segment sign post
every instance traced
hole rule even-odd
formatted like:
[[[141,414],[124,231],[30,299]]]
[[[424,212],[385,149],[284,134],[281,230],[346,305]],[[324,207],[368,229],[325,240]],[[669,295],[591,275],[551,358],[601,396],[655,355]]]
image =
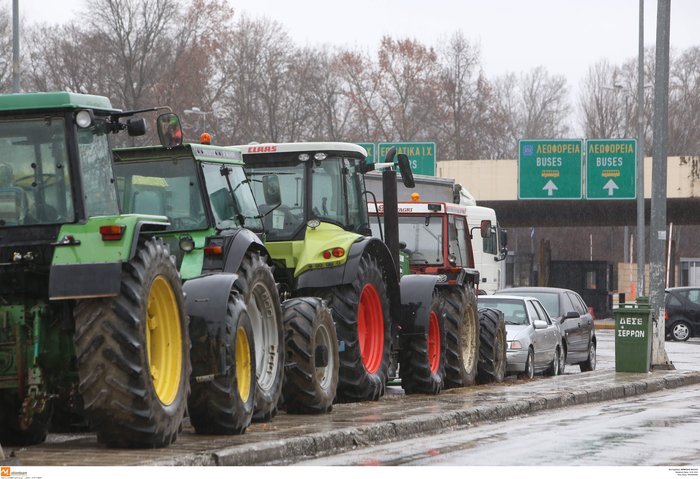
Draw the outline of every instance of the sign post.
[[[602,199],[636,199],[636,139],[594,139],[586,141],[586,197],[591,200]]]
[[[583,140],[577,139],[569,140],[520,140],[519,146],[518,178],[519,182],[518,199],[582,199],[582,148]]]

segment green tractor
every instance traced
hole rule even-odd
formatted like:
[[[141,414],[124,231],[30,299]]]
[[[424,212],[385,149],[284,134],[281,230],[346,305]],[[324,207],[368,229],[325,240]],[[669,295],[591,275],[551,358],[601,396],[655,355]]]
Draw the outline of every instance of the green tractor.
[[[402,386],[407,393],[437,393],[444,387],[446,346],[444,307],[435,276],[401,275],[399,267],[398,214],[396,208],[396,166],[400,169],[404,183],[412,188],[412,176],[407,157],[390,150],[384,163],[367,165],[365,150],[357,145],[345,143],[270,143],[237,146],[242,149],[247,173],[263,219],[267,247],[275,266],[275,278],[281,284],[283,298],[314,296],[323,298],[332,310],[339,347],[339,371],[338,400],[344,402],[375,400],[384,394],[387,381],[393,379],[397,366]],[[371,236],[363,174],[375,168],[382,168],[385,188],[385,233],[382,239]],[[468,362],[476,367],[476,356]],[[469,350],[476,355],[478,347]],[[478,323],[471,330],[477,332]]]
[[[45,440],[53,416],[58,427],[69,427],[86,416],[100,443],[120,447],[160,447],[172,443],[179,433],[190,388],[190,345],[188,323],[179,276],[165,243],[153,235],[167,228],[167,217],[120,214],[113,174],[109,134],[125,130],[130,136],[146,133],[146,123],[131,112],[118,111],[105,97],[60,92],[0,95],[0,441],[4,446],[37,444]],[[178,139],[164,128],[159,131],[166,147],[176,144]],[[159,123],[166,126],[175,116],[166,112]]]
[[[263,222],[244,172],[240,150],[203,144],[187,144],[171,149],[153,147],[118,149],[114,150],[115,168],[122,207],[125,212],[167,215],[171,225],[159,234],[175,253],[187,300],[187,311],[193,317],[212,314],[226,316],[228,296],[233,292],[239,291],[247,306],[253,332],[255,351],[253,381],[256,385],[253,420],[269,420],[275,413],[283,387],[286,353],[294,358],[291,367],[310,361],[309,348],[318,348],[307,341],[316,341],[324,361],[311,365],[314,375],[326,387],[320,403],[314,405],[295,389],[295,381],[284,382],[288,410],[319,412],[328,410],[335,396],[334,378],[337,374],[337,361],[331,354],[336,343],[329,311],[317,298],[303,298],[281,305],[268,251],[258,235],[262,234]],[[207,389],[207,401],[191,400],[189,411],[193,425],[199,430],[199,415],[214,414],[224,401],[216,391],[224,391],[229,377],[205,378],[198,370],[198,362],[193,359],[194,390]],[[192,334],[193,344],[197,344],[200,334]],[[241,414],[241,419],[250,421],[250,415]],[[314,328],[313,339],[306,334]],[[236,361],[236,369],[242,366]]]

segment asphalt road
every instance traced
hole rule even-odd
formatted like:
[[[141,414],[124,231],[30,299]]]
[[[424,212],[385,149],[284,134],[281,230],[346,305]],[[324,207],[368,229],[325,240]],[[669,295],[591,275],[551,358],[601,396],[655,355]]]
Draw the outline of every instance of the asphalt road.
[[[361,449],[338,455],[300,462],[296,465],[407,465],[430,466],[444,465],[461,466],[658,466],[675,467],[700,465],[700,385],[661,391],[628,399],[565,408],[432,436]],[[685,343],[666,342],[666,349],[670,359],[679,370],[700,369],[700,339],[694,339]],[[599,331],[599,369],[615,369],[613,331]],[[569,367],[566,374],[576,374],[577,368]]]

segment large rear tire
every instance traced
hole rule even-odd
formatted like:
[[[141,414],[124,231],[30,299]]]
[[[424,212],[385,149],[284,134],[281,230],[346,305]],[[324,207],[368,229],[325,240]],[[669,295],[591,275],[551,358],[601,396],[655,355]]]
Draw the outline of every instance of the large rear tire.
[[[489,308],[479,309],[480,342],[477,381],[480,384],[495,382],[502,382],[505,376],[506,370],[506,352],[507,348],[506,341],[506,328],[503,313],[497,310]]]
[[[216,365],[220,360],[220,351],[224,351],[225,371],[204,382],[193,381],[192,392],[188,404],[190,420],[197,434],[211,434],[224,435],[243,434],[251,422],[253,416],[256,386],[255,375],[255,350],[252,325],[242,298],[232,290],[228,303],[220,334],[215,338],[195,338],[193,342],[192,359],[195,370],[210,370],[213,361]]]
[[[444,299],[446,346],[446,364],[445,389],[469,386],[474,384],[477,373],[479,349],[479,326],[476,297],[473,287],[462,289],[450,288],[443,291]]]
[[[284,370],[284,329],[280,301],[273,274],[266,261],[266,257],[255,251],[248,251],[244,257],[238,272],[239,278],[236,283],[242,293],[252,325],[255,345],[256,371],[256,388],[253,421],[263,422],[271,420],[277,412],[277,404],[281,395]]]
[[[282,305],[285,329],[286,369],[283,391],[284,406],[288,414],[317,414],[330,412],[336,395],[339,372],[339,363],[338,342],[331,312],[320,298],[310,297],[288,299]]]
[[[391,323],[387,290],[382,271],[378,266],[377,259],[369,255],[364,255],[360,261],[357,277],[350,285],[344,285],[320,291],[317,295],[323,297],[333,312],[338,340],[344,344],[344,350],[339,353],[340,364],[337,397],[338,402],[351,402],[369,400],[378,400],[385,392],[391,344]]]
[[[401,384],[406,394],[422,393],[431,394],[438,394],[444,386],[445,370],[445,355],[446,347],[442,298],[436,290],[433,295],[429,316],[427,332],[423,334],[407,334],[403,339],[399,353],[399,374],[401,378]]]
[[[146,240],[141,239],[134,257],[123,265],[120,294],[114,298],[78,301],[74,311],[76,329],[74,335],[81,391],[86,412],[99,441],[110,447],[151,448],[167,446],[176,440],[186,409],[190,372],[188,323],[179,275],[163,241],[155,238]]]
[[[46,439],[52,417],[53,405],[51,400],[45,400],[40,412],[35,412],[32,416],[29,424],[20,424],[20,418],[22,407],[22,403],[19,399],[16,390],[6,391],[0,391],[0,443],[11,446],[28,446],[43,443]]]

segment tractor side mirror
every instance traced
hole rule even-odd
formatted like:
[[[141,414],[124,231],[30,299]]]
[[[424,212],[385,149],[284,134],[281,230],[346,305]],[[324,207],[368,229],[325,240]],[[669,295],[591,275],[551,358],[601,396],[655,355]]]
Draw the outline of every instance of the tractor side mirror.
[[[281,199],[280,190],[279,179],[277,175],[266,175],[262,177],[263,189],[263,193],[266,205],[277,205],[281,204]]]
[[[398,165],[404,186],[407,188],[415,188],[415,183],[409,160],[407,155],[403,154],[398,154]]]
[[[142,136],[146,134],[146,123],[145,119],[141,118],[132,118],[127,120],[126,124],[127,128],[127,132],[129,136]]]
[[[182,140],[183,136],[180,121],[177,115],[173,113],[164,113],[157,118],[157,128],[160,141],[162,146],[169,149],[182,145]]]

